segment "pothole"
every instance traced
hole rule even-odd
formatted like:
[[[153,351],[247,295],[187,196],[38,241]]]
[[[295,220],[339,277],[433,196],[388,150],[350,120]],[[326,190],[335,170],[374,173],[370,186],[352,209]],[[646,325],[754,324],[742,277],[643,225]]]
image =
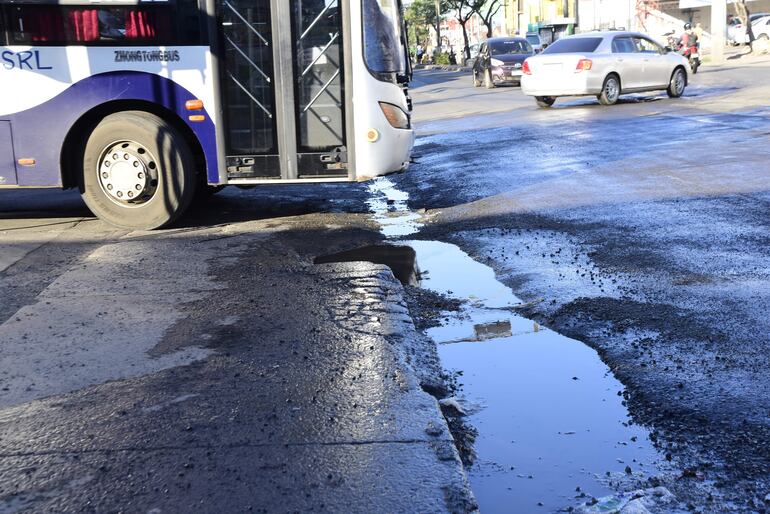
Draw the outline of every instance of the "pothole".
[[[398,239],[397,245],[383,244],[325,257],[324,263],[347,258],[387,264],[402,283],[415,285],[461,303],[459,310],[441,312],[441,323],[425,330],[437,345],[442,364],[454,380],[449,397],[439,400],[462,453],[471,485],[482,512],[552,512],[570,510],[578,512],[618,512],[626,505],[637,500],[653,512],[672,511],[672,504],[662,508],[655,502],[672,502],[671,495],[651,488],[629,492],[657,482],[648,480],[666,471],[666,462],[653,446],[646,429],[633,423],[625,406],[624,388],[594,350],[577,340],[570,339],[516,313],[523,305],[508,287],[498,281],[492,269],[472,259],[457,246],[443,242]],[[387,239],[402,238],[420,230],[420,216],[407,210],[407,194],[397,190],[386,178],[369,187],[372,194],[369,204]]]

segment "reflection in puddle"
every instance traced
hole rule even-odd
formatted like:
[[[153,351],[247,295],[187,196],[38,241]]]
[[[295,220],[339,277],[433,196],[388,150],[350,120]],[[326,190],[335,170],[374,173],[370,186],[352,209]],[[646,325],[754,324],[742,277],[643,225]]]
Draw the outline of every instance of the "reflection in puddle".
[[[414,250],[412,270],[421,287],[465,302],[459,311],[443,313],[443,325],[429,329],[427,334],[438,344],[443,366],[461,376],[460,398],[443,399],[443,407],[467,412],[465,419],[479,431],[474,442],[477,461],[466,469],[482,512],[552,512],[635,486],[634,480],[658,473],[664,467],[644,428],[632,424],[622,400],[622,387],[594,350],[580,342],[565,337],[515,313],[522,303],[508,287],[498,281],[492,269],[475,261],[456,246],[439,241],[398,241]],[[420,231],[419,215],[407,211],[407,195],[397,190],[388,179],[380,179],[370,187],[373,197],[368,203],[387,238],[404,236]],[[389,264],[376,256],[364,260]],[[484,406],[467,410],[466,405]]]
[[[474,324],[475,341],[483,341],[488,339],[492,339],[504,337],[509,337],[513,335],[512,333],[510,320],[503,320],[501,321],[497,321],[478,324]]]

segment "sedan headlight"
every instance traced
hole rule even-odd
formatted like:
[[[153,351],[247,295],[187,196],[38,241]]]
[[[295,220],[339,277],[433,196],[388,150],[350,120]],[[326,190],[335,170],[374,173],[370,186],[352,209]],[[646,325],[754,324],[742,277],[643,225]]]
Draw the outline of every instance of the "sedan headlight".
[[[387,120],[394,128],[405,129],[410,129],[410,123],[409,116],[399,107],[393,104],[382,102],[378,102]]]
[[[490,62],[492,66],[501,66],[505,63],[499,59],[491,58]]]

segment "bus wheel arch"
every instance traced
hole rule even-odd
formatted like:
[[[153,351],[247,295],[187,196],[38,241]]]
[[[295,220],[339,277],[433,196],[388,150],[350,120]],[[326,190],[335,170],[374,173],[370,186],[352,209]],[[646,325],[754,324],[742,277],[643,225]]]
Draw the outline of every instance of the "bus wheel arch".
[[[100,122],[108,116],[122,112],[135,111],[156,115],[175,127],[184,138],[192,154],[197,177],[198,185],[205,185],[207,181],[207,164],[205,155],[199,140],[187,124],[183,122],[179,116],[171,111],[150,102],[130,100],[123,100],[103,103],[86,112],[73,124],[64,140],[60,155],[60,161],[62,184],[64,189],[79,187],[83,156],[88,137]]]
[[[181,131],[166,119],[153,113],[133,110],[115,112],[100,119],[90,132],[83,133],[84,146],[77,168],[77,183],[83,199],[94,214],[111,224],[128,229],[147,230],[164,227],[174,222],[190,205],[199,181],[193,152]]]

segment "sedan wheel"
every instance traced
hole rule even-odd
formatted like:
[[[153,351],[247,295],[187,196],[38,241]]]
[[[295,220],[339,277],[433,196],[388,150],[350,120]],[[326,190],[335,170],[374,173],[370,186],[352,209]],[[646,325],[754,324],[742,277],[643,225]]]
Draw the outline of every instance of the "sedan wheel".
[[[620,82],[616,75],[610,75],[605,80],[601,93],[597,97],[601,104],[606,105],[612,105],[616,103],[620,94]]]
[[[554,103],[556,99],[555,97],[541,96],[536,96],[535,99],[538,106],[538,107],[545,108],[551,107]]]
[[[668,96],[672,98],[677,98],[681,97],[684,91],[686,84],[686,77],[684,71],[679,68],[674,71],[672,75],[667,91]]]

